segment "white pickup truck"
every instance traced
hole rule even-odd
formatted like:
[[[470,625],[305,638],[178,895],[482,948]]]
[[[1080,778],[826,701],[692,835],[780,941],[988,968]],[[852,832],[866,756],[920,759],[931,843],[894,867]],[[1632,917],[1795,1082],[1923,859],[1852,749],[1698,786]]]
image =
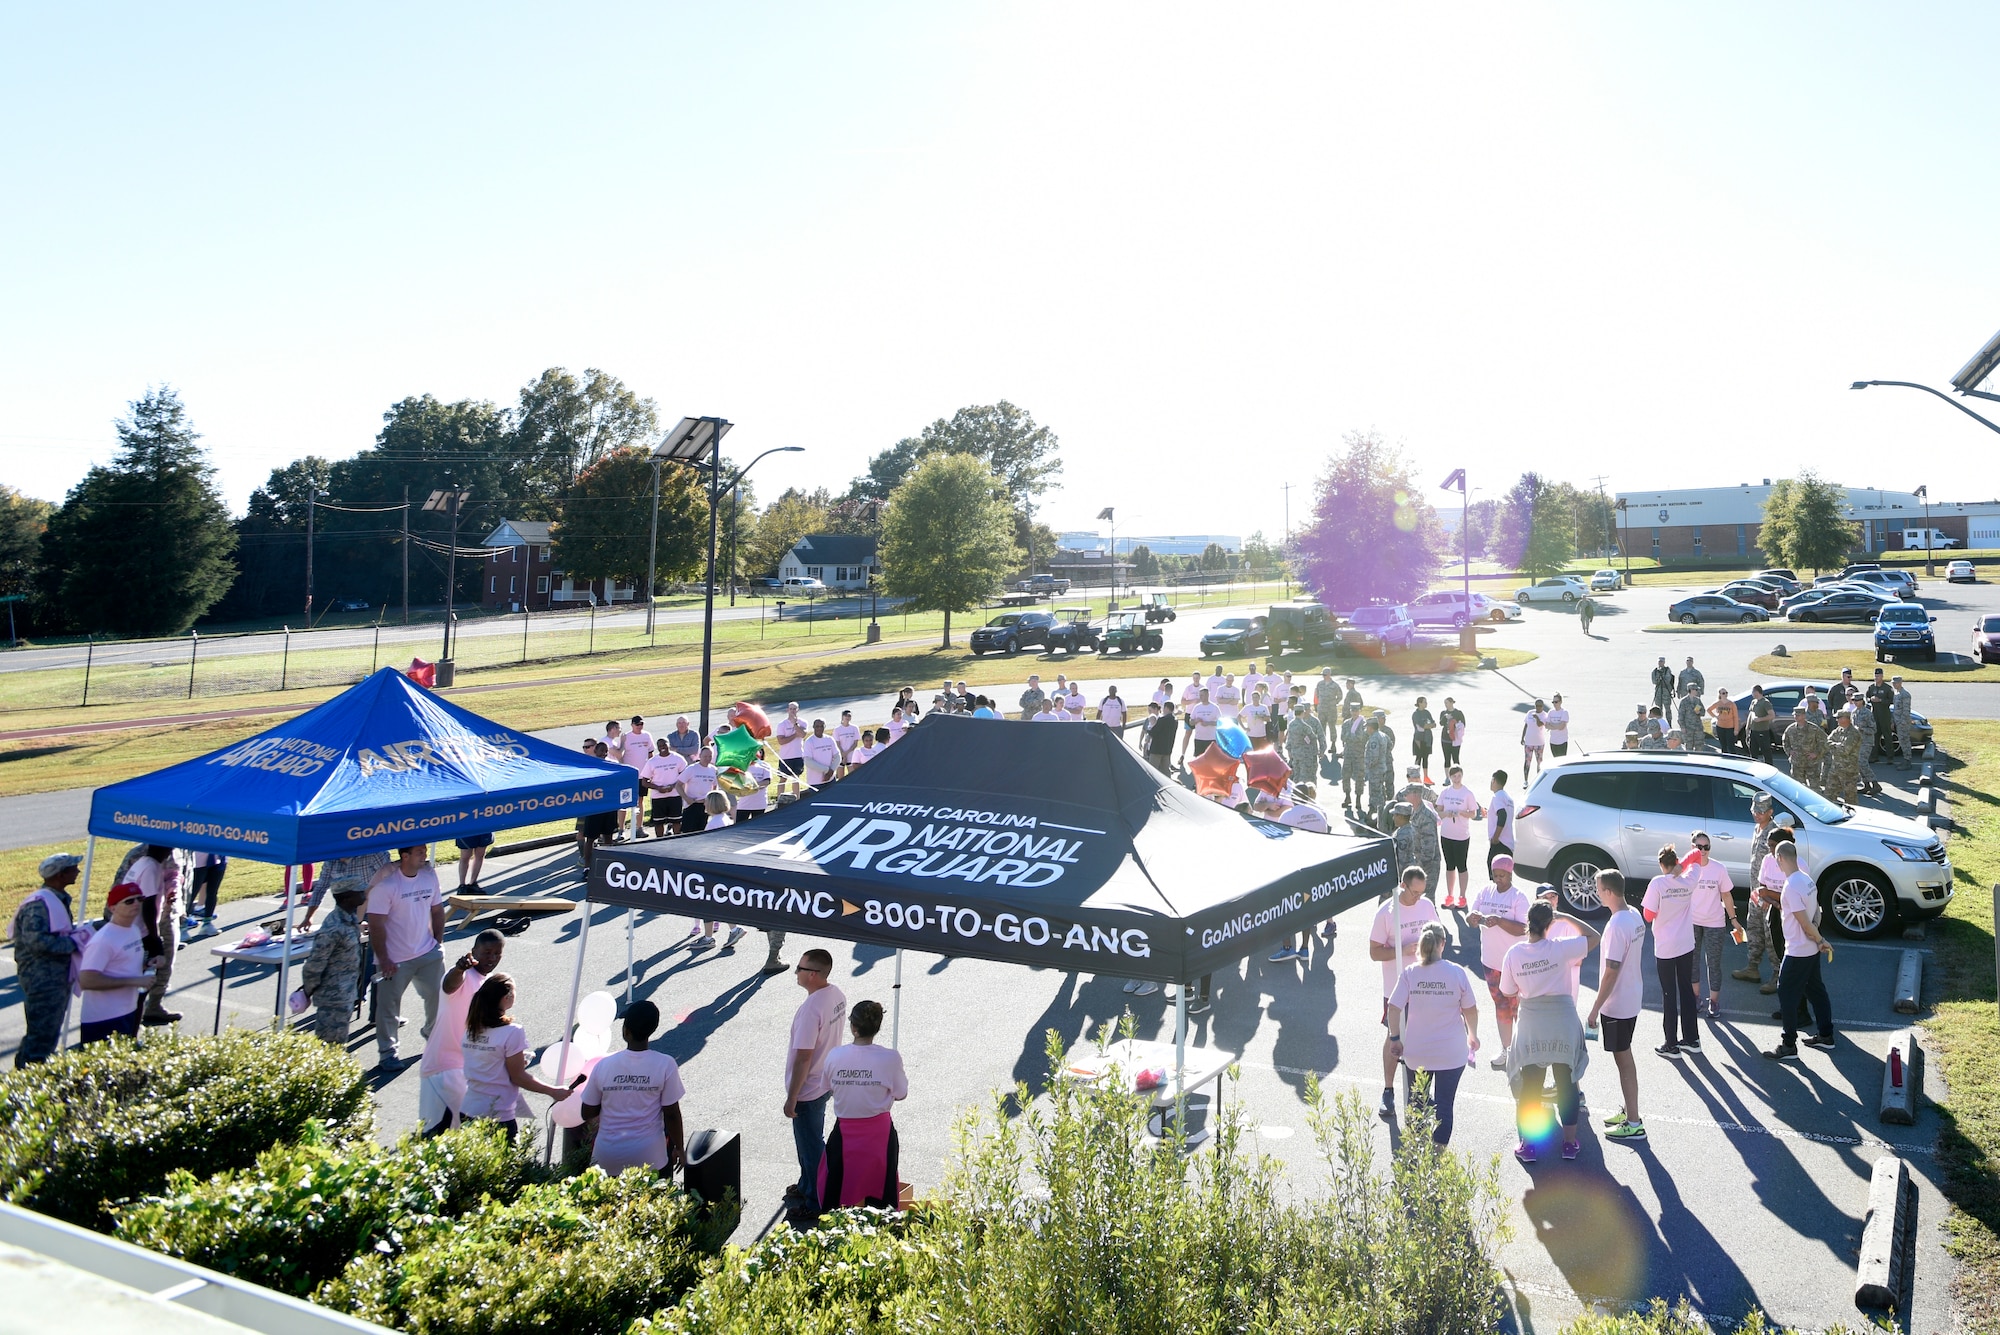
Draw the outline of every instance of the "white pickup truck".
[[[1067,578],[1054,576],[1050,574],[1036,574],[1015,582],[1012,587],[1015,591],[1040,595],[1069,593],[1072,582]]]

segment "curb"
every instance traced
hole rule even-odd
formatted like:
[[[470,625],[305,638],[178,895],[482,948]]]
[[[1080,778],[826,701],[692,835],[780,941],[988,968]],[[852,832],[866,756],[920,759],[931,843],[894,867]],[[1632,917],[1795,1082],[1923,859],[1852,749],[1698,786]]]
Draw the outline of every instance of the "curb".
[[[1903,1031],[1890,1044],[1890,1058],[1884,1061],[1882,1088],[1879,1107],[1878,1120],[1886,1124],[1913,1126],[1922,1095],[1923,1059],[1922,1049],[1915,1043],[1912,1031]]]
[[[1887,1154],[1875,1162],[1870,1187],[1868,1209],[1861,1242],[1854,1297],[1857,1308],[1876,1310],[1897,1308],[1903,1277],[1902,1246],[1910,1183],[1907,1165],[1901,1158]]]
[[[1920,950],[1905,949],[1901,953],[1894,990],[1893,1011],[1902,1014],[1915,1014],[1921,1009],[1923,954]]]

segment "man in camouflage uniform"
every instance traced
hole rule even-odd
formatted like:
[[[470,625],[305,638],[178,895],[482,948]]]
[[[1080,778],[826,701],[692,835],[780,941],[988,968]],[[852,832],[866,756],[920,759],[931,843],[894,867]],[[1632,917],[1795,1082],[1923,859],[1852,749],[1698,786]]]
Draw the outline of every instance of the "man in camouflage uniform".
[[[1359,813],[1365,788],[1364,756],[1369,728],[1358,707],[1343,706],[1343,721],[1340,734],[1342,770],[1343,805]]]
[[[16,1069],[48,1060],[60,1045],[71,993],[69,964],[80,948],[73,930],[73,911],[69,888],[78,878],[79,858],[65,853],[44,858],[38,868],[43,884],[20,905],[12,927],[18,985],[22,993],[26,1032],[15,1058]],[[59,902],[59,910],[50,909],[49,897]]]
[[[1761,961],[1767,953],[1775,960],[1782,954],[1783,941],[1773,943],[1770,936],[1770,916],[1767,905],[1761,902],[1757,876],[1769,847],[1772,819],[1773,803],[1769,795],[1761,793],[1753,801],[1751,809],[1755,828],[1750,851],[1750,900],[1743,922],[1747,938],[1749,954],[1746,966],[1731,973],[1735,979],[1762,984]]]
[[[1387,729],[1385,712],[1377,710],[1371,717],[1367,728],[1363,762],[1367,784],[1367,809],[1370,821],[1378,829],[1390,803],[1390,791],[1393,784],[1393,740]]]
[[[1808,721],[1806,707],[1802,703],[1794,708],[1794,721],[1784,732],[1783,743],[1792,777],[1816,791],[1824,793],[1825,778],[1826,736],[1817,726]]]
[[[1907,770],[1910,758],[1915,754],[1913,739],[1913,701],[1899,674],[1890,678],[1893,695],[1891,710],[1899,752],[1897,769]]]
[[[1684,749],[1691,752],[1707,749],[1705,727],[1706,711],[1698,684],[1689,683],[1677,703],[1676,721]]]
[[[1876,748],[1878,736],[1874,712],[1857,691],[1850,701],[1854,728],[1860,736],[1862,743],[1858,759],[1859,793],[1864,796],[1880,795],[1882,790],[1873,770],[1871,758]]]
[[[1345,688],[1342,699],[1343,708],[1351,706],[1358,710],[1365,709],[1364,701],[1357,687],[1356,679],[1348,678],[1345,682]]]
[[[1835,801],[1849,807],[1854,805],[1859,778],[1861,735],[1853,726],[1853,710],[1843,707],[1838,713],[1836,726],[1827,738],[1827,757],[1825,769],[1827,795]]]
[[[1319,716],[1329,728],[1335,727],[1343,717],[1341,689],[1332,674],[1332,668],[1324,668],[1321,679],[1313,687],[1313,703]]]
[[[1671,708],[1676,691],[1674,672],[1668,667],[1665,657],[1661,656],[1651,674],[1650,679],[1653,689],[1653,705],[1664,712]]]
[[[1685,660],[1685,665],[1678,675],[1676,681],[1676,693],[1684,695],[1691,685],[1698,696],[1705,696],[1705,677],[1695,666],[1693,657],[1689,656]]]
[[[300,986],[315,1007],[313,1026],[315,1034],[327,1043],[344,1048],[360,984],[362,952],[361,926],[357,914],[366,902],[366,889],[345,881],[334,893],[335,907],[312,937],[312,949],[301,972]]]
[[[1310,704],[1301,697],[1296,700],[1296,709],[1285,728],[1284,741],[1287,761],[1292,771],[1292,781],[1296,784],[1317,784],[1320,779],[1320,763],[1325,751],[1326,741],[1319,717],[1314,713]]]
[[[1388,807],[1393,826],[1391,834],[1393,848],[1394,866],[1397,870],[1419,865],[1416,831],[1410,822],[1411,808],[1406,802],[1396,801]]]
[[[1439,826],[1435,791],[1420,780],[1421,769],[1413,766],[1406,769],[1406,783],[1396,800],[1409,806],[1411,811],[1410,827],[1415,833],[1416,853],[1415,864],[1423,868],[1426,874],[1428,891],[1434,895],[1442,884],[1442,851],[1439,839]]]

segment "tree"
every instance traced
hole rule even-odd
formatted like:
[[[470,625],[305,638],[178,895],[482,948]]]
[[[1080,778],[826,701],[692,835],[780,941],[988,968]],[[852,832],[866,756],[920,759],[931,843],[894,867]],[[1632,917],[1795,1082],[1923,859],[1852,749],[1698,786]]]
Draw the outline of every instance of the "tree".
[[[41,546],[41,536],[55,507],[52,503],[27,497],[13,487],[0,483],[0,595],[25,595],[31,591]]]
[[[649,445],[660,431],[654,400],[638,398],[621,380],[596,368],[588,368],[580,379],[560,367],[552,367],[520,391],[514,422],[513,449],[523,457],[523,495],[514,517],[549,518],[583,472],[616,451]],[[539,512],[529,513],[532,504],[539,503]]]
[[[879,551],[885,590],[920,610],[941,610],[945,615],[941,647],[950,649],[950,614],[971,611],[995,590],[1021,558],[1012,538],[1012,511],[1000,478],[983,461],[965,454],[949,453],[922,460],[892,496],[885,515]]]
[[[1062,467],[1058,438],[1049,428],[1037,424],[1028,412],[1004,400],[993,405],[963,407],[949,419],[937,419],[916,437],[904,439],[870,459],[867,473],[853,480],[849,496],[886,500],[922,459],[941,452],[969,454],[988,464],[1023,513],[1029,503],[1049,489]]]
[[[121,450],[110,464],[92,467],[51,516],[41,538],[40,586],[45,606],[72,627],[131,636],[180,634],[224,595],[236,576],[236,536],[209,464],[178,395],[169,387],[149,390],[116,425]]]
[[[1312,516],[1295,541],[1298,579],[1328,608],[1343,611],[1375,601],[1408,602],[1428,589],[1440,566],[1441,531],[1425,490],[1412,480],[1402,457],[1375,433],[1352,432],[1343,438],[1344,451],[1332,458],[1318,482]]]
[[[552,559],[570,578],[614,579],[647,589],[647,555],[653,545],[652,514],[653,465],[646,449],[628,447],[615,450],[586,467],[575,479],[552,531]],[[691,467],[669,464],[661,466],[660,479],[656,581],[692,576],[705,568],[709,505],[702,478]]]
[[[1488,551],[1492,558],[1534,580],[1562,569],[1575,554],[1574,510],[1561,488],[1531,471],[1523,474],[1500,502]]]
[[[1146,544],[1139,544],[1133,548],[1129,554],[1129,561],[1132,568],[1131,572],[1134,579],[1144,581],[1156,579],[1160,572],[1159,560]]]
[[[1211,542],[1204,547],[1199,559],[1200,569],[1204,571],[1219,571],[1227,569],[1229,564],[1229,554],[1217,543]]]
[[[1819,571],[1842,564],[1859,539],[1856,526],[1844,517],[1845,497],[1842,489],[1807,470],[1796,479],[1781,479],[1768,494],[1758,541],[1768,558],[1791,569]]]
[[[828,514],[825,506],[808,493],[793,488],[782,493],[759,517],[752,532],[744,533],[742,564],[746,573],[765,575],[775,573],[785,554],[805,535],[827,531]]]

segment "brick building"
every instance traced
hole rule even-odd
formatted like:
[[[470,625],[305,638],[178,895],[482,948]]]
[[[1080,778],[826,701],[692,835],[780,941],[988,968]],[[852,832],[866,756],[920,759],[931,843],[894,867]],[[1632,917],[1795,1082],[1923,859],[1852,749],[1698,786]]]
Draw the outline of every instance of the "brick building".
[[[551,524],[544,521],[504,520],[483,540],[484,547],[504,549],[486,558],[480,595],[482,607],[504,611],[541,611],[568,606],[579,607],[629,602],[636,598],[636,587],[616,581],[574,579],[555,567],[552,557]]]
[[[1616,498],[1626,506],[1619,518],[1619,538],[1631,555],[1668,560],[1741,558],[1747,563],[1764,560],[1757,538],[1771,485],[1768,478],[1757,485],[1741,484],[1731,487],[1619,492]],[[1848,486],[1844,513],[1857,527],[1856,551],[1877,552],[1902,549],[1904,530],[1929,526],[1957,540],[1961,547],[2000,545],[2000,503],[1932,502],[1927,521],[1925,500],[1908,492]]]

